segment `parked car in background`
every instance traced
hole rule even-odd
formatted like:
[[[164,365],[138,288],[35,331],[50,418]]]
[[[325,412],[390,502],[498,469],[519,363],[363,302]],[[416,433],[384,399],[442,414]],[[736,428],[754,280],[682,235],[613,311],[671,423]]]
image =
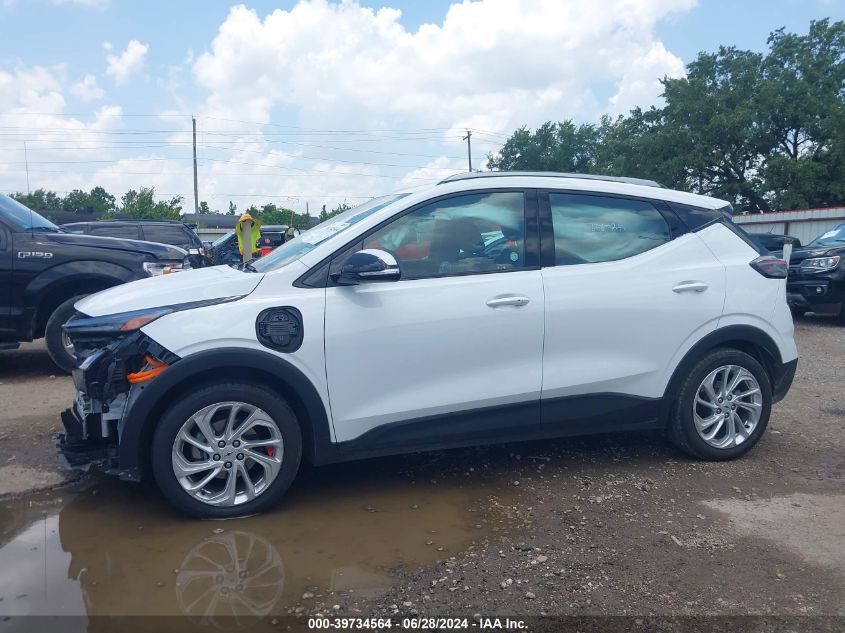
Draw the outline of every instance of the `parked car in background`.
[[[104,220],[102,221],[80,222],[62,224],[61,228],[70,233],[126,239],[141,240],[177,246],[188,251],[192,267],[196,268],[207,265],[205,248],[200,238],[191,228],[179,221],[154,220]]]
[[[152,242],[109,238],[69,233],[12,198],[0,194],[0,349],[15,348],[22,342],[44,337],[50,357],[62,370],[69,371],[76,366],[72,347],[61,327],[74,313],[74,304],[85,296],[123,283],[189,267],[186,250],[176,247]]]
[[[796,249],[801,247],[801,243],[799,239],[795,237],[781,234],[763,233],[749,233],[752,239],[765,249],[774,254],[782,253],[784,244],[789,243]]]
[[[316,465],[364,457],[479,444],[626,430],[665,430],[677,447],[701,459],[720,461],[741,457],[757,443],[766,429],[772,404],[785,396],[798,366],[792,319],[784,297],[786,263],[762,250],[729,219],[727,201],[662,188],[652,181],[570,174],[487,172],[452,176],[437,184],[376,198],[324,222],[241,269],[219,266],[140,282],[81,301],[66,330],[84,364],[75,376],[78,395],[62,416],[65,431],[59,450],[75,468],[97,467],[131,481],[151,476],[170,503],[196,517],[220,518],[252,514],[273,506],[284,494],[304,460]]]
[[[212,265],[231,264],[237,264],[242,262],[242,258],[238,248],[235,232],[233,231],[222,236],[207,246],[207,256]],[[261,225],[260,230],[261,237],[266,238],[269,242],[264,239],[259,243],[259,247],[274,249],[285,242],[288,225]]]
[[[802,248],[793,251],[789,264],[789,272],[787,288],[787,299],[794,316],[801,316],[807,312],[818,314],[837,316],[841,322],[845,323],[845,223],[838,225],[827,231]]]

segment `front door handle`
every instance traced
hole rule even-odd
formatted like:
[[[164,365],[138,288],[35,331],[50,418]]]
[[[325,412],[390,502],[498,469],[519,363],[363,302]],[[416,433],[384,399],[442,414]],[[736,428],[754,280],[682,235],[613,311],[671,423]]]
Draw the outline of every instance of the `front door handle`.
[[[673,287],[673,291],[677,293],[688,292],[692,292],[701,293],[708,289],[709,285],[707,283],[700,281],[685,281],[679,283]]]
[[[505,306],[511,306],[520,307],[529,303],[530,299],[524,296],[508,296],[504,297],[500,297],[489,299],[486,303],[487,307],[495,308]]]

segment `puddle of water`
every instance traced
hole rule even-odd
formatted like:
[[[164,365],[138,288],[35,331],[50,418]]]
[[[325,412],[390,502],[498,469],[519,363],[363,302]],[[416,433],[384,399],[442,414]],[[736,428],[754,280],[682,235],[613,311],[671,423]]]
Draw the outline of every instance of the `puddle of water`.
[[[729,499],[704,502],[707,507],[728,515],[735,530],[743,536],[765,538],[795,552],[809,562],[821,565],[845,576],[845,496],[796,493],[791,495],[751,501]]]
[[[492,533],[494,523],[500,526],[504,519],[488,508],[484,491],[465,482],[423,483],[398,473],[396,463],[381,472],[371,461],[324,469],[298,483],[276,511],[260,516],[222,522],[186,520],[163,504],[155,490],[104,480],[89,490],[73,493],[46,493],[0,503],[0,615],[186,615],[201,618],[222,615],[283,615],[296,603],[308,603],[303,594],[354,591],[356,596],[378,596],[391,587],[391,572],[400,566],[417,567],[453,555]]]

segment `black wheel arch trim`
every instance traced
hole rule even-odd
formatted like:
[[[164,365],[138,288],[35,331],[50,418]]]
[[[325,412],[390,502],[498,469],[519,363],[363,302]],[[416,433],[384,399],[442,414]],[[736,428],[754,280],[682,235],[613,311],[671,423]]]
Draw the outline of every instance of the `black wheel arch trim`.
[[[732,347],[744,351],[748,349],[762,351],[764,356],[757,358],[767,371],[773,386],[780,380],[783,373],[788,371],[790,364],[794,367],[797,361],[784,364],[779,348],[770,335],[761,329],[753,326],[737,324],[716,329],[703,337],[689,349],[675,369],[668,383],[662,399],[663,405],[663,419],[668,420],[669,410],[676,397],[679,383],[691,369],[708,351],[720,347]]]
[[[226,368],[244,371],[259,383],[270,382],[269,387],[277,389],[294,402],[288,402],[298,415],[303,437],[303,458],[313,463],[319,463],[329,450],[331,439],[327,412],[315,387],[307,377],[291,363],[268,352],[239,348],[220,348],[189,355],[179,360],[144,387],[126,413],[119,444],[119,469],[121,479],[136,481],[142,480],[149,456],[149,443],[157,422],[157,417],[170,403],[169,396],[185,387],[195,387],[197,376]]]

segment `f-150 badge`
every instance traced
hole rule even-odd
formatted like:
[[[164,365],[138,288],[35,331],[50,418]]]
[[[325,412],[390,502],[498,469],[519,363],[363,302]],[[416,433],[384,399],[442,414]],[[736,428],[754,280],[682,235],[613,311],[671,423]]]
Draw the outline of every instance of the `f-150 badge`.
[[[18,258],[36,258],[49,259],[53,257],[53,252],[31,251],[20,251],[17,255]]]

